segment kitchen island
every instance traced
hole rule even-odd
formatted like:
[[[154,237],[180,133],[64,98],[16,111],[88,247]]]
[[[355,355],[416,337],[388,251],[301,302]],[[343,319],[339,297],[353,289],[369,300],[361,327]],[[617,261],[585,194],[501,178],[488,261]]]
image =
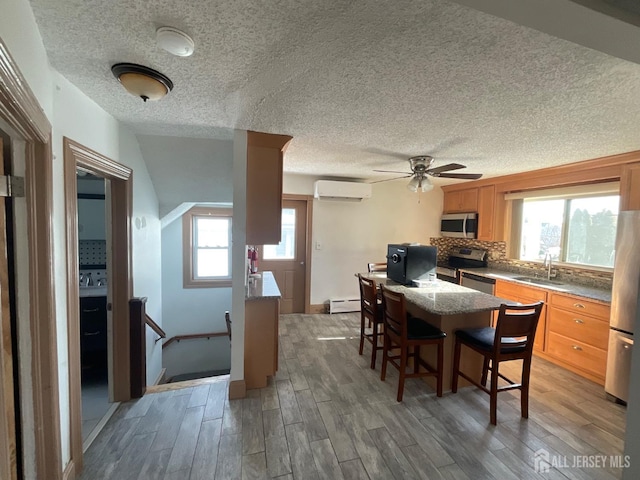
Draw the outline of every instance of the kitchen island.
[[[260,388],[265,387],[269,376],[274,376],[278,368],[278,325],[281,294],[271,271],[264,271],[257,277],[251,278],[246,288],[245,297],[245,328],[244,351],[244,378],[247,389]]]
[[[423,287],[409,287],[398,284],[388,279],[384,273],[361,274],[379,284],[383,284],[391,290],[405,295],[407,310],[410,315],[423,319],[447,334],[444,344],[443,391],[450,391],[453,363],[454,332],[458,329],[487,327],[491,325],[492,312],[499,309],[502,304],[516,304],[516,302],[510,301],[451,283],[439,280],[429,283]],[[482,367],[482,357],[469,349],[463,349],[461,359],[461,369],[470,375],[476,375],[480,378]],[[430,364],[436,366],[436,349],[423,348],[420,355]],[[435,379],[426,377],[425,382],[435,385]]]

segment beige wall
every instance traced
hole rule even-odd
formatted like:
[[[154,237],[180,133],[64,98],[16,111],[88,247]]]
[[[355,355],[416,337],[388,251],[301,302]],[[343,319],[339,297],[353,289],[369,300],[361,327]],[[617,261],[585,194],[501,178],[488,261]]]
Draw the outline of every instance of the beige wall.
[[[407,179],[373,184],[373,197],[358,203],[339,201],[313,200],[312,268],[311,275],[311,304],[322,304],[331,298],[346,297],[360,298],[354,273],[366,271],[367,263],[384,261],[388,244],[407,242],[429,244],[429,238],[439,234],[439,223],[442,210],[443,192],[438,186],[433,191],[419,195],[406,189]],[[315,177],[285,174],[283,185],[284,193],[312,195]]]

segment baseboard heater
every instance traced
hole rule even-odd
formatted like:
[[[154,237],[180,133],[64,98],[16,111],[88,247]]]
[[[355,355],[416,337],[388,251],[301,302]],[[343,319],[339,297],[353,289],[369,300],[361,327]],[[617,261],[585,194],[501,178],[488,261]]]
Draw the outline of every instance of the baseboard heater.
[[[329,314],[360,311],[360,298],[336,298],[329,300]]]

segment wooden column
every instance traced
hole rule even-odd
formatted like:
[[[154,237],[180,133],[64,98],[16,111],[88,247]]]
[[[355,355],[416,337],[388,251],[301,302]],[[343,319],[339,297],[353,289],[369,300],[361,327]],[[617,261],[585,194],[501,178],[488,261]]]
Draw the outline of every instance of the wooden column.
[[[130,359],[131,371],[130,382],[131,398],[139,398],[143,396],[146,390],[146,343],[145,328],[146,306],[147,297],[133,298],[129,301],[130,325]]]

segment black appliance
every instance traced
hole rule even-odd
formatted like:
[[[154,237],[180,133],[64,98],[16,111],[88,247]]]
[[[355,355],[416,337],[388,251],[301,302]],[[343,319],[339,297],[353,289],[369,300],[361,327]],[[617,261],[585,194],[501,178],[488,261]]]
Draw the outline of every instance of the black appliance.
[[[476,238],[478,225],[477,213],[458,213],[454,214],[444,214],[441,218],[441,236],[446,237],[469,238],[474,239]]]
[[[432,246],[401,244],[389,244],[387,258],[387,278],[404,285],[411,285],[414,280],[424,279],[428,279],[430,274],[436,275],[436,268],[437,248]]]
[[[479,268],[483,268],[487,267],[487,250],[465,247],[453,247],[446,263],[438,265],[436,271],[438,279],[458,284],[462,283],[459,269]]]

